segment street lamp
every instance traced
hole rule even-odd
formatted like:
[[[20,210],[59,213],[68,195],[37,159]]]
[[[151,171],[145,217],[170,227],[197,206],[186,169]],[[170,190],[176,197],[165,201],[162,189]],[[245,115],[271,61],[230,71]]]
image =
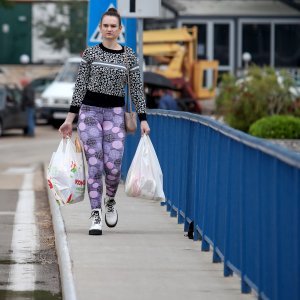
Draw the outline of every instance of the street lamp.
[[[21,64],[25,65],[29,63],[30,59],[28,55],[27,54],[23,54],[20,56],[20,60]]]
[[[248,52],[244,52],[242,56],[242,58],[244,62],[245,69],[247,70],[249,66],[249,64],[252,58],[251,54]]]

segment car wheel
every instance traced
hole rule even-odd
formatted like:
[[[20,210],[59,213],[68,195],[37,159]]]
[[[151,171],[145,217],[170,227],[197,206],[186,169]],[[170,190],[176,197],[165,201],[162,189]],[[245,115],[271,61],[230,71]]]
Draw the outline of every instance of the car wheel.
[[[23,130],[23,135],[27,135],[28,133],[28,127],[24,127]]]

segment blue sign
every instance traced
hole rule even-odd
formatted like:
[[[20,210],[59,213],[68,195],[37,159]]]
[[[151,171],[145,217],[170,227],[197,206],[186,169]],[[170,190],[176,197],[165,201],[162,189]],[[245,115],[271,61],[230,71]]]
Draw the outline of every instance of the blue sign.
[[[99,28],[99,25],[101,17],[110,7],[116,8],[117,4],[116,5],[117,0],[89,0],[88,21],[87,45],[90,46],[96,45],[102,42],[101,35]],[[119,43],[131,47],[136,52],[136,31],[137,33],[136,24],[136,19],[128,18],[122,18],[121,22],[122,30],[118,40]]]

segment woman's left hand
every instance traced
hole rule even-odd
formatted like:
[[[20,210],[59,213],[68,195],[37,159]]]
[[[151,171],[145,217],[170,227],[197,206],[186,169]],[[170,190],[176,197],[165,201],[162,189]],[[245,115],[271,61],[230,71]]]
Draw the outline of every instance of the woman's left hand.
[[[143,134],[149,135],[150,131],[150,128],[147,121],[143,120],[145,121],[141,121],[140,125],[141,131],[141,135],[145,135]]]

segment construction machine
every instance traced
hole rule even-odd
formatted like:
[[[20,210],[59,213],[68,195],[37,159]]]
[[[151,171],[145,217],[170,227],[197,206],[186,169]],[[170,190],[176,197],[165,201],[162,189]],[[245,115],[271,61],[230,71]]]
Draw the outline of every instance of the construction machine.
[[[150,70],[156,72],[172,80],[172,81],[182,93],[182,97],[187,97],[194,101],[193,111],[201,113],[201,104],[198,100],[215,98],[219,63],[215,60],[197,60],[198,34],[198,27],[194,26],[190,28],[185,27],[172,29],[150,30],[143,32],[143,55],[151,57],[159,64]],[[212,86],[206,88],[205,81],[205,74],[212,74]]]

